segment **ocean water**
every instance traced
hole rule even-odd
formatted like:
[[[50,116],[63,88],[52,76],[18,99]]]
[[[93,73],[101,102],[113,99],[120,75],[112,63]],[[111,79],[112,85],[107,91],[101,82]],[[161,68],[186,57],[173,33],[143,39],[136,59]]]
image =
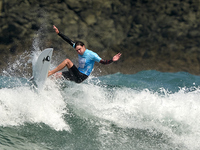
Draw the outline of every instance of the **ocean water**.
[[[28,54],[19,57],[14,64],[10,64],[7,70],[4,70],[0,75],[0,150],[175,150],[200,150],[200,77],[185,72],[169,73],[158,72],[154,70],[144,71],[129,75],[120,73],[96,77],[92,75],[87,80],[80,84],[73,83],[62,79],[58,80],[48,78],[42,92],[37,92],[34,85],[29,81],[30,75],[27,70],[28,66],[25,62],[35,62],[36,54],[28,61],[24,61],[28,56]]]
[[[91,77],[82,84],[77,84],[67,81],[61,80],[57,81],[48,79],[44,89],[41,93],[35,91],[33,85],[28,82],[28,79],[9,76],[0,76],[0,149],[10,150],[15,149],[24,150],[29,149],[48,150],[89,149],[93,150],[110,149],[129,150],[133,149],[138,150],[142,149],[147,150],[164,149],[183,149],[196,150],[200,148],[200,98],[200,92],[199,87],[200,81],[200,77],[183,72],[175,73],[163,73],[156,71],[144,71],[131,75],[127,75],[119,73],[100,77]]]

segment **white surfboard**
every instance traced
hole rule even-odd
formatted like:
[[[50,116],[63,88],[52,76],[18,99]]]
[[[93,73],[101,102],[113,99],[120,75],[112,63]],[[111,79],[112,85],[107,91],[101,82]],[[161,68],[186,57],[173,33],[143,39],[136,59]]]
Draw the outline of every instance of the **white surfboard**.
[[[52,56],[53,50],[53,48],[48,48],[44,50],[43,50],[41,54],[39,56],[36,62],[37,63],[33,65],[33,80],[35,83],[38,90],[39,91],[41,91],[42,90],[45,83],[46,79],[47,78],[49,69]]]

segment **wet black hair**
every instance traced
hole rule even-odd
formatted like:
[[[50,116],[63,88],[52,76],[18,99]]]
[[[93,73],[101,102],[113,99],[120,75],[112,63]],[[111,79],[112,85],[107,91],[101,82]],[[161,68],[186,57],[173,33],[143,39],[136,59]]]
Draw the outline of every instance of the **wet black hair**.
[[[75,49],[76,47],[76,46],[81,45],[79,46],[84,46],[85,44],[81,41],[76,41],[75,44]]]

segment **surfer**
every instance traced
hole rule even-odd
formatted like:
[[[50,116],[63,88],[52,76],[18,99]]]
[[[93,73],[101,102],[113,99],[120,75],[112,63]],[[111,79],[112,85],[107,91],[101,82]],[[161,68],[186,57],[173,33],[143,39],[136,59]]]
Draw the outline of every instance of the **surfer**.
[[[75,48],[78,54],[78,58],[79,66],[78,68],[74,65],[70,59],[66,59],[54,69],[48,72],[48,76],[55,74],[56,77],[62,77],[62,76],[68,80],[73,81],[77,83],[81,83],[83,81],[89,76],[93,69],[94,63],[97,62],[101,63],[102,64],[109,64],[113,62],[118,61],[121,56],[121,53],[116,54],[111,60],[104,60],[98,56],[98,54],[90,50],[86,49],[85,45],[83,42],[79,41],[75,42],[60,32],[56,26],[53,26],[54,29],[57,34],[63,39],[67,42],[74,48]],[[69,71],[59,72],[57,72],[61,70],[65,67],[67,67]]]

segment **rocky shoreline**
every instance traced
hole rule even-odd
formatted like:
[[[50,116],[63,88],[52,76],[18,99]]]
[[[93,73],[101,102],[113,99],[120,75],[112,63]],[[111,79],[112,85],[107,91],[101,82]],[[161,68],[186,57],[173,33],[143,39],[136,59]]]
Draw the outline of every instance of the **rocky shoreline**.
[[[42,49],[49,47],[54,47],[54,58],[58,63],[64,58],[69,57],[74,61],[77,55],[70,46],[65,43],[62,39],[57,36],[52,28],[54,24],[65,34],[74,40],[81,40],[86,43],[87,48],[97,52],[102,58],[109,59],[116,53],[122,52],[122,57],[119,62],[113,64],[108,66],[102,66],[97,64],[96,70],[102,70],[99,74],[107,74],[119,72],[129,74],[144,70],[156,70],[166,72],[173,72],[184,71],[199,75],[200,73],[200,24],[199,20],[200,16],[200,10],[199,3],[195,0],[178,0],[174,1],[156,0],[149,1],[147,0],[127,0],[123,1],[119,0],[80,0],[76,1],[72,0],[43,1],[35,0],[24,0],[16,1],[2,0],[0,3],[0,17],[1,21],[0,26],[0,70],[7,68],[8,64],[15,60],[17,56],[22,54],[26,51],[31,51],[35,50],[34,40],[38,39],[37,48]]]

